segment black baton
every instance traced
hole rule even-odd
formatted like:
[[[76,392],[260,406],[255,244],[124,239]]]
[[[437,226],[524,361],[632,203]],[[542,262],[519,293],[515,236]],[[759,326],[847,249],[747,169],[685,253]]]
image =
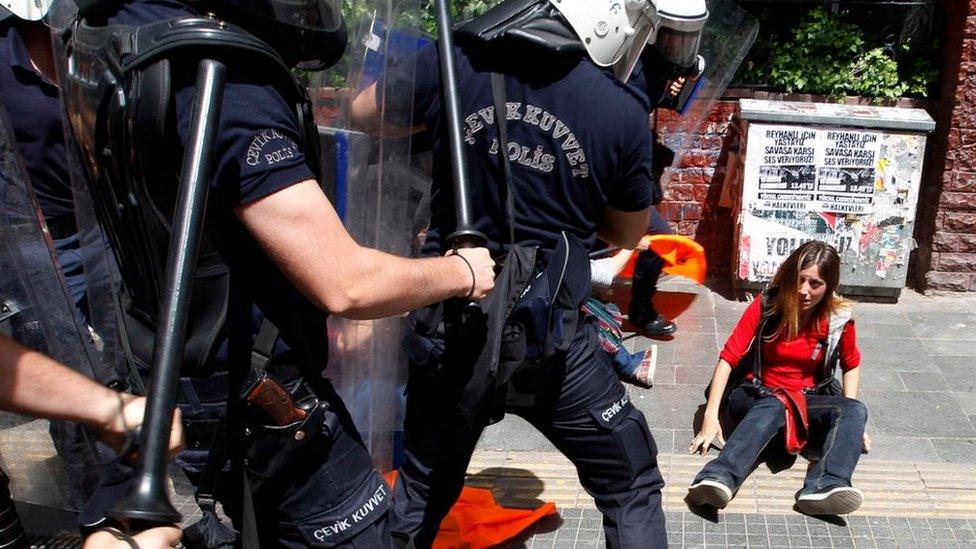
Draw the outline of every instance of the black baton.
[[[206,59],[198,65],[195,95],[187,145],[183,159],[178,198],[174,213],[165,274],[165,291],[156,335],[151,382],[138,449],[138,464],[126,498],[112,511],[111,516],[136,531],[155,526],[179,523],[181,517],[171,503],[165,490],[168,445],[184,349],[184,336],[190,304],[193,278],[212,171],[213,151],[225,83],[226,67],[217,61]]]
[[[486,236],[473,227],[465,153],[462,138],[462,128],[456,70],[450,16],[448,9],[447,0],[435,0],[438,31],[438,46],[441,74],[442,94],[446,111],[456,215],[456,230],[446,238],[451,248],[484,246],[487,242]]]

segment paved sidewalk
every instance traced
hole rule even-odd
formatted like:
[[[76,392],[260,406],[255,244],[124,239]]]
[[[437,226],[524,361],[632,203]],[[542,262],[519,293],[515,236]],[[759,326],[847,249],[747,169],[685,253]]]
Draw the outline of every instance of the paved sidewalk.
[[[626,344],[632,349],[659,346],[654,389],[645,390],[627,386],[633,401],[646,415],[659,449],[661,466],[667,483],[664,501],[671,547],[976,547],[976,295],[925,296],[906,290],[896,304],[859,303],[854,307],[863,359],[862,398],[869,408],[868,432],[874,440],[875,451],[862,458],[854,482],[865,491],[865,504],[856,514],[830,523],[792,511],[793,493],[799,488],[804,470],[803,461],[775,475],[763,466],[753,474],[725,512],[706,518],[691,513],[683,501],[684,491],[705,460],[685,453],[692,436],[691,423],[721,346],[747,303],[734,296],[726,283],[700,287],[674,279],[665,282],[659,295],[660,310],[676,319],[680,329],[672,341],[656,341],[630,335]],[[542,522],[505,548],[547,548],[600,547],[603,541],[599,515],[576,479],[575,469],[523,420],[511,415],[486,431],[469,470],[469,484],[491,488],[502,504],[531,507],[542,501],[556,501],[559,515]],[[27,509],[25,524],[34,530],[49,529],[56,523],[71,529],[71,520],[42,506],[59,499],[57,478],[62,475],[56,464],[44,423],[0,415],[0,455],[5,454],[15,490],[23,479],[31,479],[31,501],[41,505]],[[190,487],[176,474],[176,503],[189,522],[195,519]],[[46,547],[73,547],[77,540],[63,539]],[[616,294],[623,300],[627,287],[619,287]]]
[[[734,295],[727,283],[698,286],[676,279],[662,283],[658,307],[678,323],[679,331],[671,341],[654,341],[635,335],[626,338],[630,349],[659,346],[655,388],[648,390],[627,386],[633,401],[646,415],[660,452],[660,462],[667,484],[664,501],[672,547],[725,546],[746,547],[976,547],[976,321],[976,295],[925,296],[905,289],[897,303],[856,303],[855,318],[862,355],[861,398],[869,408],[867,431],[874,441],[874,451],[861,459],[854,481],[865,493],[865,504],[855,515],[830,523],[792,511],[793,494],[801,485],[806,462],[802,459],[790,469],[774,475],[763,466],[753,474],[725,512],[705,519],[689,512],[683,498],[692,477],[707,460],[685,453],[692,437],[691,424],[722,345],[747,304],[742,295]],[[471,483],[492,488],[503,503],[526,506],[538,501],[556,501],[561,515],[541,524],[508,547],[596,547],[602,543],[599,514],[576,480],[572,466],[523,420],[511,415],[485,433],[469,472]],[[618,285],[615,295],[623,302],[628,288]]]

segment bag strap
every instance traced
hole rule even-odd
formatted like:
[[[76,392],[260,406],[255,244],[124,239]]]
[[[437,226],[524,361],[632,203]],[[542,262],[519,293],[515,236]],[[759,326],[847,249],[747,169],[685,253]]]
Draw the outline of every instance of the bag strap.
[[[506,220],[508,225],[509,241],[511,245],[515,245],[515,225],[513,185],[513,178],[510,159],[508,155],[507,120],[507,102],[506,81],[503,75],[493,72],[491,75],[492,93],[495,112],[495,122],[498,130],[499,146],[498,153],[504,177],[504,184],[502,185],[505,195]]]

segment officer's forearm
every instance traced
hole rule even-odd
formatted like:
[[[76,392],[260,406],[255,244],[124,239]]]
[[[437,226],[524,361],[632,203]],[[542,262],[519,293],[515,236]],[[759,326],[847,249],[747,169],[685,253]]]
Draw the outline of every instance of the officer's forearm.
[[[81,422],[102,430],[120,412],[121,402],[119,394],[72,370],[41,353],[26,348],[0,334],[0,377],[5,380],[0,386],[0,407],[6,410],[38,417]]]
[[[465,295],[473,283],[467,264],[457,258],[406,259],[360,246],[346,231],[331,205],[314,181],[306,181],[282,190],[258,201],[238,208],[237,214],[245,226],[294,286],[316,305],[336,315],[360,319],[385,317],[401,313],[452,297]]]

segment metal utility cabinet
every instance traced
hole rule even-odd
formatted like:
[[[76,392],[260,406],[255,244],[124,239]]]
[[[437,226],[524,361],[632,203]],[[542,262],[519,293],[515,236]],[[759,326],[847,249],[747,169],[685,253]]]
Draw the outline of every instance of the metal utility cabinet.
[[[896,298],[905,284],[909,254],[913,246],[913,231],[927,134],[935,128],[934,120],[922,109],[750,100],[739,100],[740,155],[730,155],[730,197],[735,217],[733,280],[737,287],[752,289],[765,285],[788,255],[803,242],[816,239],[835,245],[842,257],[841,283],[845,293]]]

